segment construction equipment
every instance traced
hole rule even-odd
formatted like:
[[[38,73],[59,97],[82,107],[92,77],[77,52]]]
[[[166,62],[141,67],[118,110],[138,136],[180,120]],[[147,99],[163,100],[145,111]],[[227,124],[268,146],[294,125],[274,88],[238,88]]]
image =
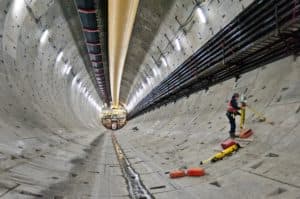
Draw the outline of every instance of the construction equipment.
[[[179,170],[175,170],[170,172],[169,175],[170,178],[180,178],[186,176],[197,177],[204,176],[205,174],[205,170],[203,168],[197,167],[192,167],[194,168],[190,168],[186,170],[181,169]]]
[[[241,113],[240,118],[240,129],[244,129],[245,121],[246,114],[246,110],[245,106],[246,108],[246,103],[244,102],[242,102],[242,106],[240,110],[240,115]]]
[[[239,138],[243,138],[244,139],[250,137],[253,133],[252,129],[243,129],[240,131]]]
[[[191,168],[187,169],[186,174],[188,176],[197,177],[204,176],[205,174],[205,170],[202,168],[197,167],[195,168]]]
[[[230,155],[235,151],[236,151],[240,148],[241,148],[239,144],[237,143],[220,152],[216,154],[210,158],[206,160],[200,162],[200,165],[210,162],[215,162],[219,160],[221,160],[225,157]]]
[[[169,177],[172,178],[177,178],[184,177],[186,175],[184,170],[173,170],[175,171],[171,171],[169,174]]]
[[[221,143],[221,145],[223,149],[227,149],[229,147],[237,143],[232,139],[227,139]]]
[[[247,100],[246,102],[245,97],[242,93],[241,100],[241,104],[240,115],[241,113],[240,118],[240,128],[241,130],[244,129],[245,122],[246,112],[246,104]]]
[[[258,117],[260,122],[265,122],[271,125],[274,125],[274,122],[270,121],[268,121],[266,117],[261,113],[256,110],[247,104],[247,106],[246,107]]]
[[[247,102],[244,95],[242,95],[241,98],[241,104],[240,115],[241,113],[240,118],[240,128],[241,130],[245,128],[246,109],[246,108],[248,109],[256,115],[254,116],[257,116],[260,122],[265,122],[269,124],[274,125],[274,122],[270,121],[268,121],[266,117],[261,113],[256,110],[247,104]]]

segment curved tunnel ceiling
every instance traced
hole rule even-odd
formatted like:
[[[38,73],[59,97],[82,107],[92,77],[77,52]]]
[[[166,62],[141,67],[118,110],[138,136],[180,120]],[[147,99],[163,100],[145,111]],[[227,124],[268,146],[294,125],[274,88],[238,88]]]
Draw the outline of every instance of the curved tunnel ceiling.
[[[204,45],[207,41],[214,43],[213,38],[218,37],[217,30],[221,35],[222,27],[213,27],[215,15],[210,10],[219,3],[205,2],[181,2],[171,1],[165,2],[145,1],[141,1],[135,23],[132,37],[130,37],[138,3],[138,0],[131,6],[125,8],[111,2],[108,6],[104,2],[97,4],[93,2],[87,3],[85,1],[77,0],[76,4],[81,23],[86,48],[89,55],[91,66],[93,72],[92,79],[94,83],[99,90],[101,98],[108,104],[110,100],[110,91],[113,91],[112,95],[113,99],[113,107],[119,104],[118,100],[127,107],[128,111],[132,111],[141,99],[145,98],[147,93],[152,96],[151,92],[159,83],[168,78],[171,73],[180,67],[184,60],[191,59],[189,55],[195,54],[197,45],[190,45],[194,42]],[[103,36],[103,31],[105,34],[105,16],[109,16],[111,33],[109,37],[110,41],[110,46],[105,45],[107,37]],[[232,4],[237,6],[229,9],[240,9],[244,10],[246,6],[251,5],[251,0],[238,4]],[[121,11],[132,13],[128,19],[129,25],[122,27],[115,22],[121,22],[118,24],[128,24],[120,19],[128,20]],[[222,23],[224,26],[232,21],[236,17],[238,12],[233,12],[236,14],[226,17],[226,23]],[[105,61],[107,57],[107,47],[110,52],[110,70],[108,70],[108,63]],[[294,10],[289,8],[286,3],[285,7],[291,10],[291,16],[295,15]],[[280,12],[282,3],[278,2],[277,6]],[[195,38],[194,33],[205,37]],[[178,12],[184,7],[186,12]],[[169,98],[174,101],[176,97],[172,96]],[[143,110],[139,108],[134,111],[139,112]],[[296,5],[291,1],[291,8]],[[112,15],[112,13],[119,13],[119,16]],[[124,27],[128,28],[128,32],[123,30]],[[119,11],[112,11],[118,7]],[[201,31],[197,33],[197,26]],[[161,104],[152,100],[152,104],[156,103]],[[108,9],[107,13],[103,10]],[[169,27],[167,24],[173,24]],[[128,54],[127,47],[129,43]],[[221,18],[225,18],[223,14]]]
[[[120,90],[120,101],[125,104],[128,102],[127,98],[130,92],[131,86],[133,86],[135,78],[137,77],[142,67],[143,62],[155,38],[159,33],[159,29],[163,23],[164,19],[169,13],[171,7],[175,4],[176,0],[160,1],[162,0],[150,0],[152,1],[141,0],[139,5],[131,39],[129,44],[128,51],[126,58],[125,66],[123,74],[122,79]],[[149,65],[150,73],[152,72],[151,67]]]

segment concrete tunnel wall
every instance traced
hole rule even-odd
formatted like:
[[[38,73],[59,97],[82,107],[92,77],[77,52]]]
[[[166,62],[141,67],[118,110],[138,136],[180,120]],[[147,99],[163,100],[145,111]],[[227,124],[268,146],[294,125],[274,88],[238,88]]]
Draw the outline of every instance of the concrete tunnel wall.
[[[201,3],[201,7],[206,17],[206,23],[201,22],[198,12],[195,9],[195,1],[187,0],[174,0],[172,6],[164,13],[165,17],[160,19],[162,21],[150,45],[137,45],[132,38],[133,43],[130,44],[127,60],[128,66],[123,74],[124,82],[120,96],[124,98],[124,93],[128,92],[127,101],[127,108],[130,110],[153,89],[173,71],[179,66],[228,24],[240,13],[251,4],[254,0],[230,1],[205,1]],[[147,31],[151,30],[146,22],[140,29],[139,25],[139,20],[138,20],[132,36],[139,39],[141,44],[148,40],[148,36]],[[166,67],[161,61],[162,53],[168,65]],[[136,61],[139,63],[139,58],[143,60],[139,67],[135,67]],[[180,50],[176,49],[175,40],[177,38]],[[124,81],[130,79],[130,88]],[[132,58],[138,57],[135,54],[139,54],[138,60]],[[179,23],[186,25],[182,27]],[[148,15],[153,13],[147,13]],[[148,51],[144,52],[145,49]]]
[[[96,92],[77,49],[67,23],[57,2],[52,0],[22,1],[0,0],[0,115],[0,198],[31,198],[44,197],[49,194],[39,194],[54,184],[67,180],[82,158],[86,157],[92,145],[99,142],[99,137],[105,131],[100,122],[99,108],[102,104]],[[72,70],[66,75],[68,66],[72,66]],[[48,35],[41,39],[44,33],[48,29]],[[57,56],[63,51],[63,56]]]
[[[123,130],[117,132],[118,139],[137,172],[139,172],[144,183],[147,188],[165,185],[164,189],[150,190],[158,198],[266,198],[270,197],[281,198],[299,198],[300,178],[299,174],[300,162],[298,158],[300,151],[300,128],[299,124],[300,118],[300,63],[299,58],[288,57],[243,75],[237,82],[232,79],[212,87],[207,91],[201,91],[179,101],[133,119]],[[229,158],[214,164],[203,165],[208,175],[200,179],[188,179],[170,180],[165,172],[185,167],[192,167],[199,166],[200,161],[208,158],[221,149],[220,143],[228,137],[229,125],[225,114],[228,101],[234,92],[244,93],[248,100],[248,104],[265,115],[269,121],[273,121],[275,125],[259,122],[249,110],[246,119],[246,127],[253,129],[254,133],[254,141],[247,144],[242,142],[244,148]],[[276,153],[279,157],[267,157],[269,153]],[[132,128],[137,126],[139,130],[135,132]]]

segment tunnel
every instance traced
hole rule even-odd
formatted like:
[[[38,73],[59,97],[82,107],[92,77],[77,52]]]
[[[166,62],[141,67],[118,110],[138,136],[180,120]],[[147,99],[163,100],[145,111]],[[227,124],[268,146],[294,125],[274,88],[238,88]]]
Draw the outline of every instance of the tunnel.
[[[296,199],[300,197],[300,0],[97,0],[0,0],[0,199],[40,198],[51,199],[164,199],[273,198]],[[235,92],[239,94],[238,111],[233,113],[236,126],[233,138],[227,115]],[[224,153],[222,146],[228,141],[238,148],[228,155]],[[190,175],[190,170],[204,172],[199,176]],[[173,172],[181,172],[182,176],[172,177]],[[247,138],[240,136],[245,132],[251,132]],[[223,154],[221,158],[211,159],[216,154]],[[245,118],[241,121],[240,110]]]

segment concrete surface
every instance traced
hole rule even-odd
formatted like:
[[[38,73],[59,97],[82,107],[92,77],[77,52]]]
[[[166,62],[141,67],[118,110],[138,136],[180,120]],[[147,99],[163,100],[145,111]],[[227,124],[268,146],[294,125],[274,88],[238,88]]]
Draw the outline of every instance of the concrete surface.
[[[112,145],[110,135],[100,124],[99,118],[102,102],[98,97],[88,73],[69,25],[75,23],[65,20],[57,0],[0,0],[0,173],[0,198],[8,199],[39,198],[59,199],[112,198],[129,198],[127,188]],[[300,63],[298,58],[289,57],[244,75],[237,83],[231,80],[211,88],[207,93],[203,91],[133,120],[123,129],[117,133],[117,138],[133,167],[139,173],[144,184],[156,198],[300,198],[299,154],[300,74]],[[168,32],[168,25],[173,32],[179,26],[174,18],[175,13],[182,19],[190,13],[193,1],[178,1],[172,3],[161,5],[155,15],[156,24],[152,24],[149,35],[142,31],[148,39],[138,36],[139,31],[135,30],[137,36],[130,49],[144,49],[143,53],[135,66],[129,67],[138,53],[132,52],[125,72],[124,85],[122,96],[123,101],[131,96],[128,92],[134,93],[144,73],[142,66],[146,66],[158,77],[152,81],[151,86],[156,84],[167,74],[212,36],[211,29],[215,35],[221,25],[225,25],[246,6],[253,1],[207,1],[205,9],[218,15],[209,14],[207,27],[213,28],[198,28],[199,22],[195,19],[195,25],[189,29],[182,46],[183,53],[170,51],[168,61],[173,67],[163,68],[160,73],[154,65],[151,55],[157,58],[157,44],[163,49],[165,45],[164,32],[172,39],[172,31]],[[246,147],[232,156],[215,164],[204,165],[208,175],[201,178],[184,178],[176,180],[170,180],[165,172],[185,166],[198,166],[200,161],[209,157],[220,149],[219,143],[228,136],[228,123],[225,117],[226,101],[234,91],[245,92],[251,105],[266,114],[267,118],[275,122],[274,126],[257,122],[250,113],[247,119],[247,125],[255,131],[254,142],[242,144]],[[137,27],[146,22],[151,23],[151,11],[155,10],[155,5],[145,1],[141,3],[147,8],[138,16],[143,17]],[[203,39],[196,40],[199,29]],[[279,154],[279,157],[268,157],[269,153]],[[150,189],[164,184],[166,188]],[[130,130],[136,126],[140,129],[136,132]],[[68,66],[72,66],[72,71],[66,72]],[[132,77],[131,70],[137,75]],[[138,48],[135,44],[143,46]]]
[[[300,198],[300,162],[299,158],[300,148],[300,88],[300,58],[289,57],[243,75],[237,82],[230,80],[211,88],[207,92],[202,91],[182,100],[136,118],[125,127],[117,133],[117,137],[134,167],[140,174],[145,185],[156,198],[250,198]],[[203,166],[209,174],[200,178],[169,179],[166,172],[184,167],[192,167],[199,166],[199,162],[208,158],[221,150],[220,142],[228,137],[229,125],[225,113],[227,101],[234,92],[244,93],[248,98],[249,105],[265,114],[268,120],[273,121],[275,125],[259,122],[248,110],[246,120],[246,126],[254,130],[253,142],[241,142],[242,149],[232,156],[213,164],[207,164]],[[165,185],[165,188],[151,190],[151,187]],[[270,157],[270,153],[278,155],[278,157]],[[138,127],[138,131],[131,130],[134,126]]]
[[[120,173],[114,153],[110,139],[100,122],[100,109],[102,102],[98,97],[76,45],[58,2],[50,0],[41,1],[37,0],[16,1],[6,0],[0,0],[0,123],[0,198],[16,199],[21,198],[112,198],[116,197],[121,198],[127,195],[126,184]],[[67,74],[66,69],[72,65],[72,70]],[[64,55],[59,58],[62,51]],[[49,34],[44,34],[46,29]]]
[[[242,11],[254,1],[248,0],[232,1],[228,0],[222,1],[204,1],[200,4],[207,21],[206,23],[202,23],[196,10],[194,9],[196,5],[195,1],[189,0],[163,1],[159,4],[155,1],[151,1],[143,0],[141,3],[128,52],[126,64],[125,65],[121,89],[121,101],[127,104],[127,108],[130,112],[134,106],[156,86],[174,70],[224,27]],[[176,49],[175,39],[177,39],[181,49]],[[162,56],[166,59],[167,66],[164,65],[161,60]],[[170,2],[169,6],[164,2]],[[143,22],[143,26],[139,25]],[[190,17],[190,20],[186,20]]]

